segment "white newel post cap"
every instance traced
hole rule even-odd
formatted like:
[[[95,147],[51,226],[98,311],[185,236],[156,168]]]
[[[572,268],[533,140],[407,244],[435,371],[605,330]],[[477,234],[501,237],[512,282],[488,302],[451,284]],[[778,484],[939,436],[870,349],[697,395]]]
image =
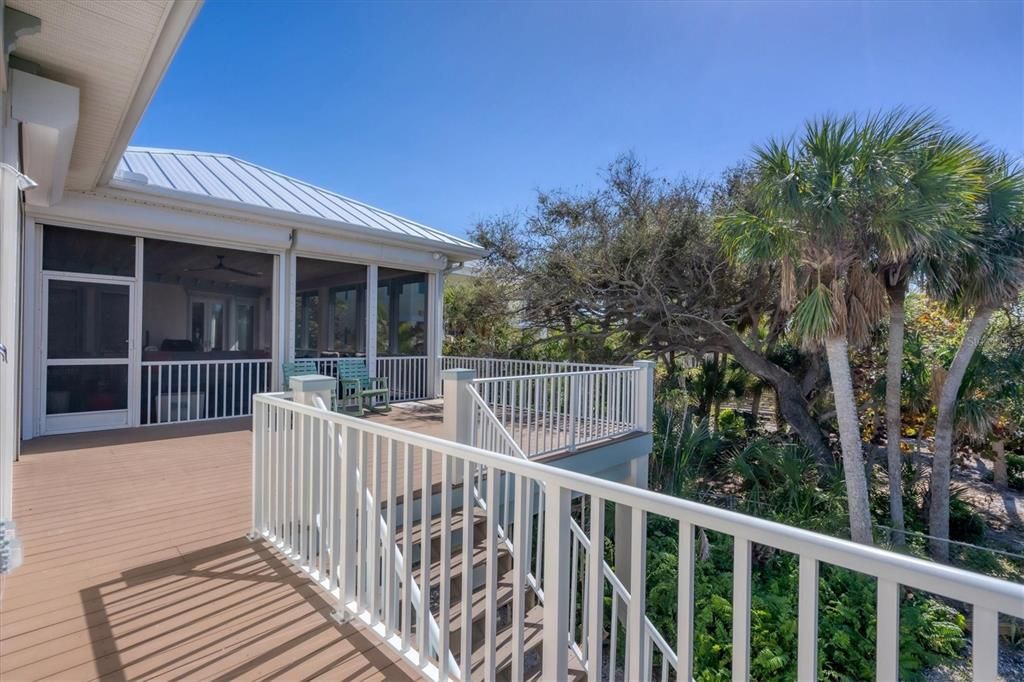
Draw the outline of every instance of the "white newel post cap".
[[[330,407],[331,394],[337,385],[337,379],[330,376],[314,374],[292,376],[289,381],[289,387],[293,393],[293,401],[314,407],[314,398],[318,396],[323,400],[325,406]]]

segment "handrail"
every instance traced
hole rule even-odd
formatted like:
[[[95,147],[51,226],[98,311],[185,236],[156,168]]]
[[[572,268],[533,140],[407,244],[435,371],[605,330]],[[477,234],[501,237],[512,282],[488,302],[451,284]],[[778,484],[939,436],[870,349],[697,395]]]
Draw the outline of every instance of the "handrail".
[[[642,425],[640,394],[643,376],[639,367],[631,366],[555,373],[493,378],[473,378],[471,384],[512,439],[516,441],[527,456],[531,458],[561,450],[572,452],[582,445],[618,437],[646,430]]]
[[[1024,618],[1024,586],[948,566],[756,517],[714,507],[524,459],[517,458],[371,421],[363,420],[333,412],[325,414],[319,409],[260,393],[255,399],[272,403],[284,403],[294,411],[341,424],[350,424],[368,433],[402,440],[415,446],[456,456],[487,467],[495,467],[516,475],[552,483],[562,488],[597,496],[604,500],[635,508],[717,532],[745,537],[756,543],[799,554],[808,554],[820,561],[864,573],[881,574],[904,585],[962,601],[969,601],[1017,618]],[[968,595],[956,594],[966,587]]]
[[[278,427],[283,415],[297,423],[309,423],[314,430],[330,423],[347,429],[349,448],[378,439],[406,450],[408,458],[414,450],[439,455],[443,462],[441,492],[444,523],[450,529],[453,469],[486,469],[489,502],[488,523],[493,523],[497,510],[496,483],[501,476],[515,476],[518,496],[527,484],[543,485],[545,522],[538,530],[538,547],[548,546],[543,563],[544,608],[542,677],[554,679],[565,678],[568,652],[572,650],[569,633],[570,565],[565,560],[565,549],[573,535],[570,501],[573,496],[589,496],[592,518],[599,516],[607,502],[628,508],[632,535],[629,554],[637,570],[631,570],[626,618],[626,675],[630,680],[650,677],[650,656],[644,654],[645,572],[642,568],[646,550],[644,532],[646,515],[653,514],[679,522],[681,574],[679,622],[676,652],[679,676],[685,678],[692,673],[693,535],[697,527],[730,535],[734,538],[733,641],[733,672],[745,675],[749,669],[752,545],[756,543],[800,555],[798,678],[816,678],[818,564],[824,562],[878,578],[877,672],[884,679],[895,678],[899,657],[898,618],[901,586],[928,592],[972,606],[973,674],[977,680],[994,676],[998,650],[998,614],[1024,618],[1024,586],[770,521],[597,478],[529,460],[329,412],[266,395],[257,395],[254,402],[274,409]],[[254,458],[266,447],[273,449],[275,432],[254,426]],[[596,604],[598,584],[591,579],[587,599]],[[395,639],[384,628],[371,629],[391,644]],[[591,525],[591,538],[603,537],[603,524]],[[259,496],[254,495],[254,529],[260,517]],[[446,641],[447,616],[442,608],[442,649]],[[589,630],[587,643],[600,642],[601,632]],[[254,468],[254,491],[266,484]],[[493,636],[493,609],[488,609],[488,637]],[[441,562],[442,586],[450,569]],[[262,424],[267,412],[260,411],[256,420]],[[601,624],[599,619],[591,619],[591,629]],[[442,556],[450,549],[450,544],[442,546]],[[489,665],[494,663],[493,652],[488,653]],[[347,454],[340,461],[352,461]]]
[[[468,389],[475,405],[504,439],[506,443],[520,459],[529,459],[497,418],[472,384],[471,384]],[[673,669],[677,668],[678,660],[660,632],[645,614],[644,619],[645,632],[658,647],[661,654],[669,663]],[[623,601],[624,605],[628,608],[630,596],[628,591],[618,578],[613,569],[602,559],[603,572],[617,597]],[[586,552],[591,551],[591,545],[582,527],[570,515],[569,526],[572,534]],[[536,580],[532,574],[527,574],[531,581],[531,585],[538,597],[538,601],[544,602],[543,591],[536,585]],[[583,664],[587,664],[586,657],[580,648],[574,644],[573,649]],[[507,530],[499,527],[499,533],[507,539]],[[509,542],[510,551],[516,551]]]

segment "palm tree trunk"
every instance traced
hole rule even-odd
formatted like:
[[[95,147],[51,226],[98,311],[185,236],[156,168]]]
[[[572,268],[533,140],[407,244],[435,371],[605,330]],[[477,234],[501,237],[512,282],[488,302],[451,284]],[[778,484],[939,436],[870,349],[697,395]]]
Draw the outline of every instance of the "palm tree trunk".
[[[1006,488],[1008,485],[1008,474],[1005,450],[1005,441],[1001,440],[996,440],[992,443],[993,457],[993,473],[995,485]]]
[[[905,523],[902,496],[902,455],[900,447],[902,426],[901,413],[901,384],[905,321],[903,292],[891,292],[885,402],[887,453],[887,464],[889,483],[890,511],[891,521],[895,530],[893,541],[899,546],[905,543]]]
[[[872,545],[872,535],[867,484],[859,423],[853,389],[848,352],[848,344],[845,335],[827,337],[824,343],[828,360],[836,410],[844,468],[851,536],[854,542]]]
[[[751,404],[751,411],[754,421],[755,427],[759,422],[759,418],[760,406],[764,389],[763,385],[759,384],[752,389]]]
[[[929,527],[931,555],[938,560],[947,562],[949,554],[949,495],[953,439],[958,395],[965,372],[978,346],[994,312],[993,308],[984,307],[976,310],[941,387],[938,403],[938,412],[935,430],[934,448],[930,492]]]

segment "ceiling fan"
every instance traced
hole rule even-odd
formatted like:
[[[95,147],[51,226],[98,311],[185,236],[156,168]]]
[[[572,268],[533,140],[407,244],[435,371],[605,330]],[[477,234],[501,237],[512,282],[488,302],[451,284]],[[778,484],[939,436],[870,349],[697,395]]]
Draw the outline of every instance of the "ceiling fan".
[[[186,272],[224,271],[250,277],[260,277],[264,273],[258,272],[251,272],[227,266],[224,263],[225,255],[217,255],[218,262],[215,266],[203,268],[185,268]]]

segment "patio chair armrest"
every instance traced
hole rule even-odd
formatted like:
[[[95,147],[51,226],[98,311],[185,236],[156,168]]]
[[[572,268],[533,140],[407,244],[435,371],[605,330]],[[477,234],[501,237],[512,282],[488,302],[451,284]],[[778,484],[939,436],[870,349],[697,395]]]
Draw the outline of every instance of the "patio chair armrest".
[[[381,388],[385,389],[390,390],[388,377],[373,377],[369,379],[373,388]]]
[[[346,394],[353,393],[358,393],[361,389],[360,381],[356,379],[343,378],[339,381],[342,392]]]

